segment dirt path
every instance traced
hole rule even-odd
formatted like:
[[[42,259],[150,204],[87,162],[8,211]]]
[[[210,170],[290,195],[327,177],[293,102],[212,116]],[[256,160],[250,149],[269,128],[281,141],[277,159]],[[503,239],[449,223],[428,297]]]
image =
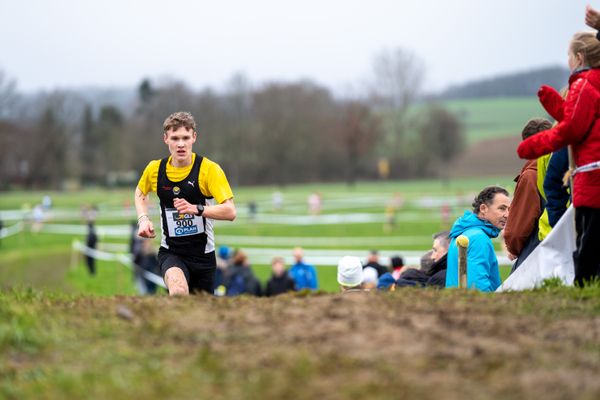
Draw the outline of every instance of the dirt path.
[[[510,294],[488,296],[471,293],[406,290],[393,293],[357,293],[345,295],[284,296],[273,299],[192,297],[183,299],[126,297],[105,299],[82,299],[67,302],[43,303],[39,309],[41,320],[48,319],[54,342],[19,366],[21,375],[31,368],[45,368],[45,376],[34,388],[43,388],[50,399],[65,396],[64,388],[54,380],[57,376],[87,379],[86,393],[94,397],[116,396],[158,398],[166,394],[173,398],[297,398],[301,399],[386,398],[462,399],[483,398],[538,399],[583,398],[596,399],[600,397],[600,299],[596,296],[577,298],[577,292]],[[33,389],[17,378],[11,382],[26,397]],[[121,387],[114,383],[114,375],[129,383]]]

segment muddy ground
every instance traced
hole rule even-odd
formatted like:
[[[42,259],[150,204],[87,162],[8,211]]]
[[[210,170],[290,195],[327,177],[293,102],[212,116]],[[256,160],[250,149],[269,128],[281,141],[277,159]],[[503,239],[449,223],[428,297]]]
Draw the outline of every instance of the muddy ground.
[[[33,398],[37,392],[48,398],[74,398],[84,394],[89,398],[286,398],[313,399],[376,398],[471,399],[475,398],[546,399],[600,399],[600,298],[597,293],[566,290],[514,294],[484,295],[470,292],[409,290],[392,293],[356,293],[341,295],[285,295],[273,299],[244,297],[223,299],[200,296],[180,299],[127,297],[110,298],[40,299],[21,301],[21,315],[34,315],[42,341],[28,350],[17,345],[3,349],[2,392],[7,398]]]

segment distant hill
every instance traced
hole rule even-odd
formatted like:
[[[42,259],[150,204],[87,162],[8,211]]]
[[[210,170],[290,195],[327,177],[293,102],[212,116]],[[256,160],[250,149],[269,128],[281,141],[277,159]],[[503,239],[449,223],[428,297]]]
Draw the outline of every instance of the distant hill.
[[[518,137],[523,127],[530,118],[537,117],[548,117],[546,112],[541,106],[536,96],[495,97],[443,100],[441,104],[456,115],[464,125],[468,142],[472,144],[486,139],[507,137]]]
[[[559,89],[567,84],[569,73],[568,69],[556,66],[554,67],[547,67],[533,70],[502,75],[487,79],[469,82],[461,85],[451,86],[440,94],[438,98],[443,100],[488,97],[509,97],[532,96],[536,94],[539,87],[543,84],[549,85]]]

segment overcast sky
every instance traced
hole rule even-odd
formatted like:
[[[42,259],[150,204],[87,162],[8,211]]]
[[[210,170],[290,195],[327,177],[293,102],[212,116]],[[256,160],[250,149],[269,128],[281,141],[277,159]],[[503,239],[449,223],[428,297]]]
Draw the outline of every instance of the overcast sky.
[[[276,80],[293,80],[308,78],[336,90],[366,81],[371,74],[374,55],[382,49],[401,47],[413,50],[426,63],[426,89],[438,90],[454,83],[547,65],[565,65],[568,41],[574,32],[584,29],[584,9],[588,1],[572,0],[367,0],[363,1],[341,0],[239,0],[187,1],[122,0],[70,1],[0,0],[0,69],[17,81],[18,88],[25,91],[84,86],[133,87],[145,77],[153,79],[169,76],[182,80],[196,89],[209,85],[218,88],[236,72],[242,72],[254,83]],[[600,1],[591,1],[592,5],[600,8]]]

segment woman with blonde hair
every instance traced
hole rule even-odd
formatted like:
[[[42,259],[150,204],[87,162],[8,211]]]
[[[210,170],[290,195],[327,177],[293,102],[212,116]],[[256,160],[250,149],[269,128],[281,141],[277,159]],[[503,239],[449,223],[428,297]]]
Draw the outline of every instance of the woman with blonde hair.
[[[585,282],[600,277],[600,253],[595,248],[600,242],[600,43],[593,32],[579,32],[574,35],[568,48],[568,63],[572,74],[569,79],[569,91],[564,102],[556,90],[547,86],[542,86],[538,94],[543,105],[558,103],[562,116],[557,125],[551,129],[532,136],[521,142],[517,150],[519,157],[527,159],[533,159],[557,150],[567,145],[572,145],[574,160],[576,165],[572,196],[576,214],[577,248],[574,255],[575,273],[575,283],[579,286],[583,286]]]

